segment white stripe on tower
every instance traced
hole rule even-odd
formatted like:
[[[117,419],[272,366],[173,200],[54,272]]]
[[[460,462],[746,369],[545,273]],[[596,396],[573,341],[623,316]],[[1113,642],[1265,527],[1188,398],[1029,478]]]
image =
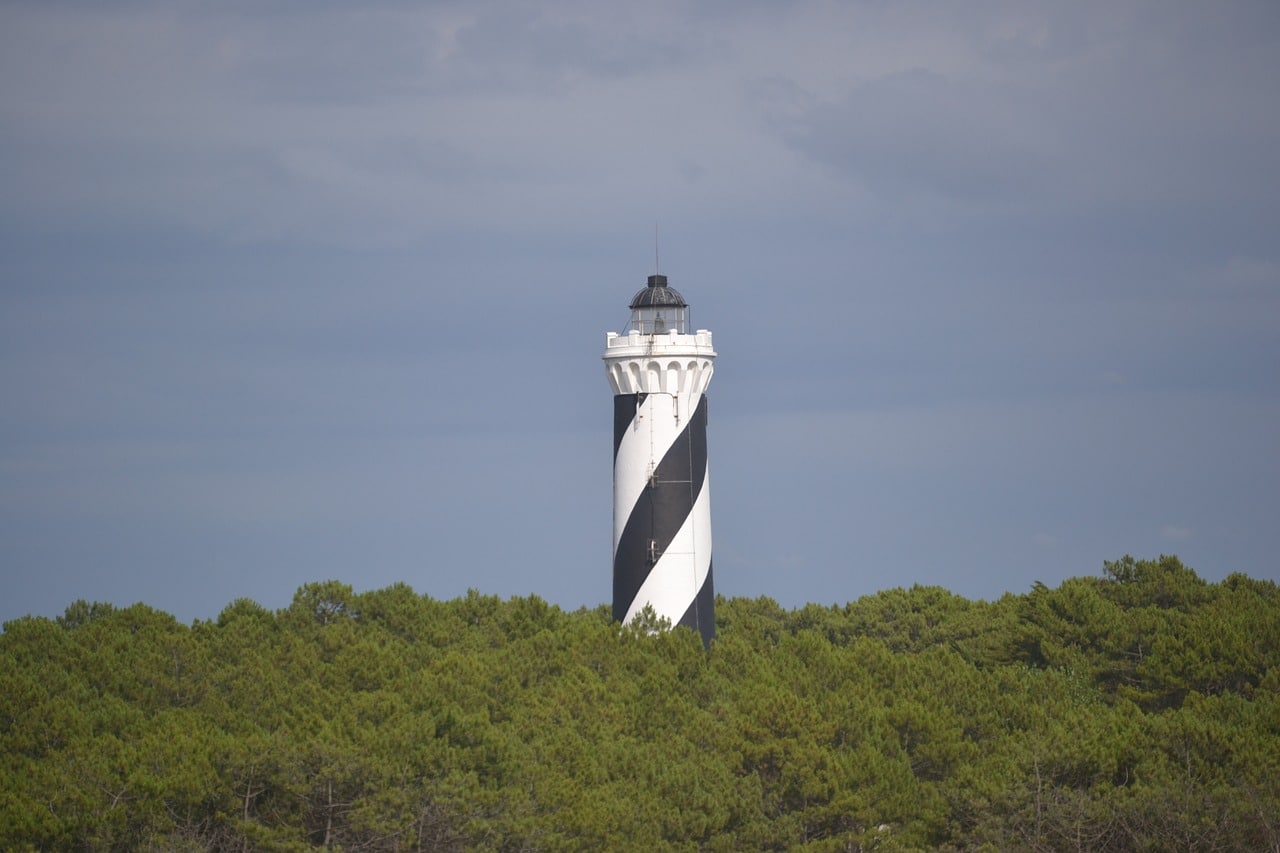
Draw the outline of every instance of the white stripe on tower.
[[[613,552],[616,556],[626,519],[650,482],[650,473],[675,438],[674,432],[667,441],[661,442],[661,452],[654,458],[655,438],[651,430],[639,428],[641,424],[654,423],[653,408],[656,395],[629,395],[638,402],[615,450],[614,467],[614,503]],[[625,417],[626,402],[619,402],[620,411],[615,413],[615,418]]]
[[[669,546],[649,572],[623,620],[627,623],[636,616],[646,603],[651,604],[659,615],[668,618],[674,624],[679,624],[710,575],[711,559],[710,501],[708,483],[704,476],[703,485],[691,512]]]

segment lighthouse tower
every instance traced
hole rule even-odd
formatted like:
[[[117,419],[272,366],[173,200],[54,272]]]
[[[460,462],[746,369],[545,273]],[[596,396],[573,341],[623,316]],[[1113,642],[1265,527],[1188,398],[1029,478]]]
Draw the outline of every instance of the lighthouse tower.
[[[624,333],[607,332],[604,362],[614,396],[613,609],[615,619],[627,624],[648,605],[673,624],[695,628],[708,645],[714,634],[711,525],[706,431],[707,405],[705,394],[712,377],[715,355],[709,330],[688,331],[689,307],[681,295],[668,285],[666,275],[653,275],[631,301],[629,329]]]

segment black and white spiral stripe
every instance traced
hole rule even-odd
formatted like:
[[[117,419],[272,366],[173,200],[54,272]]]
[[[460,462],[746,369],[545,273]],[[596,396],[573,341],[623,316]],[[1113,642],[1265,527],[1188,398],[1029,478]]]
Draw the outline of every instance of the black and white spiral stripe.
[[[701,393],[640,393],[614,395],[614,525],[613,608],[615,619],[627,623],[649,604],[659,616],[698,631],[706,644],[714,637],[714,595],[712,579],[710,504],[707,452],[707,400]]]

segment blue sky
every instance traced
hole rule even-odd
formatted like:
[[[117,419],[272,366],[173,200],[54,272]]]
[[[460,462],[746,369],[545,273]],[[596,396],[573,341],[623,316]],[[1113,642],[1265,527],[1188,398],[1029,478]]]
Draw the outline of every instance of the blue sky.
[[[842,603],[893,585],[934,584],[983,599],[1100,570],[1104,559],[1174,553],[1210,580],[1235,572],[1280,578],[1280,100],[1280,8],[1273,3],[877,3],[152,3],[5,3],[0,9],[0,619],[59,614],[72,600],[143,601],[186,620],[211,617],[240,596],[281,608],[300,584],[335,577],[363,591],[402,581],[431,596],[536,594],[572,610],[610,597],[611,403],[601,361],[605,331],[623,328],[628,300],[653,270],[656,222],[663,270],[717,342],[709,434],[717,592],[784,603]]]

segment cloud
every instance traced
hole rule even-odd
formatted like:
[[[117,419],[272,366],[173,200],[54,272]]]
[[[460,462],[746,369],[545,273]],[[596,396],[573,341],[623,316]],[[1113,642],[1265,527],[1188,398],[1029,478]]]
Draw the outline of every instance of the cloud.
[[[487,9],[453,34],[455,49],[448,54],[445,68],[466,80],[480,81],[506,89],[545,93],[549,87],[561,88],[585,84],[593,80],[627,77],[691,66],[699,54],[692,49],[690,36],[678,29],[661,26],[649,8],[637,15],[635,9],[564,5],[554,8],[516,10],[505,6]]]
[[[0,117],[13,132],[5,147],[0,178],[10,190],[0,215],[24,230],[76,217],[87,227],[158,224],[237,241],[406,245],[434,232],[504,222],[513,230],[569,221],[588,229],[608,210],[639,205],[649,220],[661,196],[709,199],[742,183],[722,167],[746,160],[731,126],[718,129],[728,113],[706,89],[721,85],[698,70],[710,60],[695,32],[641,14],[628,26],[613,12],[568,4],[522,13],[500,6],[382,4],[355,10],[339,6],[262,11],[129,7],[109,13],[84,7],[20,7],[8,15],[0,96]],[[697,195],[686,190],[693,175],[702,177]],[[61,58],[49,66],[47,47]]]
[[[885,199],[921,194],[957,203],[1038,206],[1065,210],[1095,207],[1143,208],[1171,204],[1268,204],[1280,127],[1263,81],[1277,69],[1265,50],[1276,42],[1277,18],[1246,7],[1208,11],[1192,6],[1130,4],[1031,9],[992,4],[976,11],[966,8],[970,21],[942,20],[907,29],[898,42],[897,67],[871,67],[852,58],[845,65],[848,87],[842,94],[806,95],[808,106],[793,111],[767,110],[776,129],[796,150]],[[856,38],[848,50],[853,57],[864,47]]]
[[[653,223],[662,229],[662,262],[722,351],[711,401],[718,574],[726,592],[830,601],[916,579],[979,595],[1096,569],[1102,559],[1179,544],[1246,571],[1272,552],[1280,301],[1277,18],[1273,4],[928,2],[660,3],[624,8],[566,0],[519,8],[499,2],[126,3],[6,3],[0,18],[0,372],[0,534],[5,562],[93,582],[174,574],[173,587],[241,565],[246,583],[213,599],[252,594],[257,569],[284,586],[365,566],[443,591],[481,564],[487,591],[560,590],[572,606],[607,596],[608,409],[598,350],[653,263]],[[573,493],[570,509],[542,499],[550,488]]]
[[[1280,125],[1269,104],[1274,18],[1244,7],[1200,13],[1195,6],[1087,5],[1063,9],[996,3],[947,12],[927,3],[761,6],[734,15],[685,2],[622,11],[566,2],[521,11],[495,4],[229,7],[17,5],[7,10],[0,80],[0,118],[9,130],[0,176],[9,191],[0,216],[24,229],[74,216],[86,223],[159,223],[234,241],[407,245],[444,229],[502,222],[512,231],[561,223],[596,229],[604,216],[652,219],[654,210],[673,207],[728,221],[858,216],[871,219],[941,204],[976,210],[1053,211],[1199,204],[1273,206]]]
[[[1208,282],[1214,289],[1241,296],[1260,295],[1274,296],[1280,293],[1280,260],[1237,255],[1231,255],[1220,267],[1208,276]]]
[[[857,86],[841,103],[816,105],[803,116],[796,127],[785,130],[791,144],[804,153],[849,175],[880,197],[904,193],[924,193],[974,203],[1024,200],[1042,190],[1052,157],[1045,145],[1027,137],[1037,135],[1033,125],[1023,125],[1017,120],[1018,104],[1006,93],[992,97],[988,88],[956,81],[924,68],[882,76]]]

